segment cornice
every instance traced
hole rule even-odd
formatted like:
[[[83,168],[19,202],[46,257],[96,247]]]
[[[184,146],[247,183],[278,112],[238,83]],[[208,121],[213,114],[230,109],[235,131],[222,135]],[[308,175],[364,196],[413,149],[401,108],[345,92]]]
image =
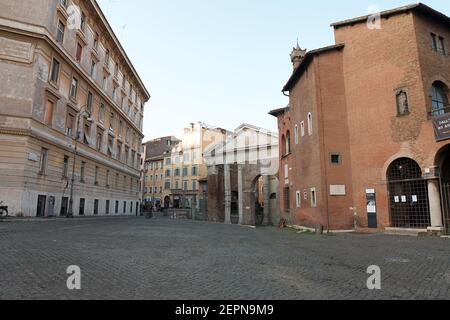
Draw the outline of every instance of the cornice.
[[[48,44],[63,57],[64,57],[66,62],[71,65],[72,68],[75,69],[90,86],[96,89],[98,95],[104,100],[111,106],[115,109],[115,112],[121,114],[125,120],[139,135],[141,139],[144,138],[143,132],[139,129],[135,123],[130,120],[127,114],[107,95],[101,89],[98,84],[93,81],[90,77],[69,55],[64,48],[63,48],[52,39],[45,28],[33,26],[36,30],[34,31],[23,29],[18,28],[2,24],[2,20],[6,20],[0,18],[0,30],[33,38],[43,40]],[[20,25],[24,25],[21,22]]]

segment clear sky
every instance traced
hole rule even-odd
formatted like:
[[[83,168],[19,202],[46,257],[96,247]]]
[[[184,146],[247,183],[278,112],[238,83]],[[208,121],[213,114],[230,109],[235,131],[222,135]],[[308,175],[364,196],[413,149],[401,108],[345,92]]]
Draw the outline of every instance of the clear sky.
[[[286,106],[288,101],[280,91],[292,72],[289,55],[298,38],[302,48],[314,49],[335,43],[330,23],[367,14],[369,7],[375,5],[384,10],[412,3],[406,0],[349,0],[343,1],[255,0],[98,0],[111,25],[152,96],[146,107],[144,123],[145,140],[167,135],[180,136],[183,128],[193,122],[201,121],[211,125],[232,130],[244,122],[277,131],[276,119],[268,115],[268,110]],[[450,0],[425,0],[424,3],[450,16]]]

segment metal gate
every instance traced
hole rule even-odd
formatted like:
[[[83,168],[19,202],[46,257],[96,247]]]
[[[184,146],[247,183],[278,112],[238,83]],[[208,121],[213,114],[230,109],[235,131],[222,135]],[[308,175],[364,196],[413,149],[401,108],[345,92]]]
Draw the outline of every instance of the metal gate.
[[[428,185],[425,179],[422,178],[422,173],[420,167],[414,160],[407,158],[402,158],[397,160],[393,163],[388,171],[388,181],[391,222],[393,227],[400,228],[427,229],[431,224],[431,220],[428,195]]]
[[[440,185],[441,187],[441,196],[444,225],[445,230],[446,234],[450,234],[450,181],[442,180],[441,181]]]

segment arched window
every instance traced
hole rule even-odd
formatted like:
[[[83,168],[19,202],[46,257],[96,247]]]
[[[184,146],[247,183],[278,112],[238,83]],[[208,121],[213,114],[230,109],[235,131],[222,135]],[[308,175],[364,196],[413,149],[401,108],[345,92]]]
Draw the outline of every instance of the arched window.
[[[404,115],[409,114],[409,106],[407,94],[404,90],[401,90],[397,92],[396,97],[397,107],[397,111],[398,115]]]
[[[294,131],[295,143],[296,144],[300,143],[299,142],[299,136],[298,125],[295,125]]]
[[[433,116],[443,115],[449,111],[450,111],[448,97],[448,88],[443,82],[437,81],[433,83],[432,90],[432,112]]]
[[[311,135],[313,134],[313,123],[312,114],[310,113],[308,113],[308,134]]]
[[[285,135],[282,135],[281,141],[282,145],[281,146],[282,150],[281,148],[282,154],[283,156],[287,154],[286,149],[287,151],[286,146],[286,140]]]
[[[286,134],[286,155],[291,153],[291,145],[290,134],[289,130]]]

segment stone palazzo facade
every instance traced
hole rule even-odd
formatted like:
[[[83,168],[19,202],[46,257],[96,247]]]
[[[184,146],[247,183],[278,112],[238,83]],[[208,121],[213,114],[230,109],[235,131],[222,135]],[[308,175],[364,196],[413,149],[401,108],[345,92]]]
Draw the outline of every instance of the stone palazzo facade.
[[[67,215],[70,203],[70,191],[73,178],[73,215],[138,215],[141,200],[140,167],[144,105],[151,97],[95,0],[36,0],[22,1],[0,0],[0,200],[9,206],[11,214],[16,216],[37,217]]]

